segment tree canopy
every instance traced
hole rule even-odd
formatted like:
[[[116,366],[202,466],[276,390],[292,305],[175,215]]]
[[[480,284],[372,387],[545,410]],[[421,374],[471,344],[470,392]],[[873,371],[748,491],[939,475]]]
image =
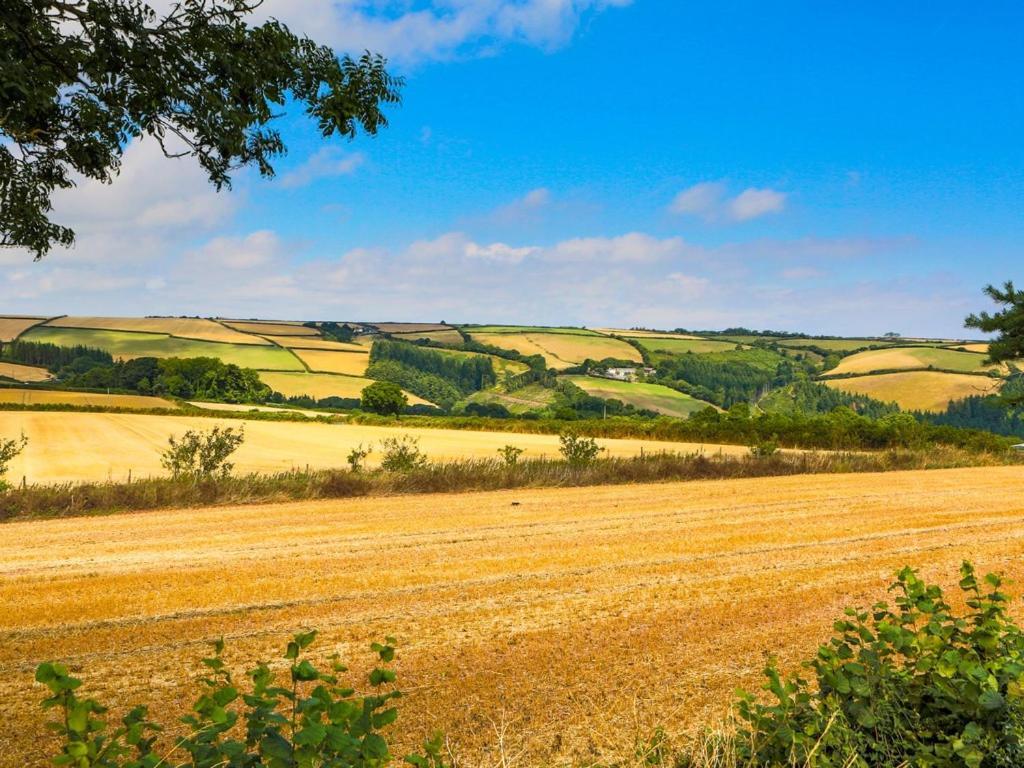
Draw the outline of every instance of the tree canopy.
[[[1007,281],[1001,290],[991,284],[983,290],[993,301],[1007,308],[994,314],[986,312],[971,315],[965,319],[965,327],[975,328],[988,333],[998,333],[998,337],[989,344],[989,357],[994,363],[1024,359],[1024,291],[1016,290],[1012,281]]]
[[[397,103],[402,80],[388,73],[384,58],[367,52],[356,60],[297,35],[277,20],[249,24],[261,0],[180,0],[162,15],[141,0],[0,0],[0,245],[26,248],[40,258],[56,245],[71,245],[75,232],[50,218],[54,190],[72,188],[78,178],[112,181],[124,151],[134,139],[147,136],[158,142],[168,156],[194,156],[218,190],[230,184],[232,170],[255,165],[263,176],[273,176],[272,160],[287,150],[278,131],[270,126],[290,101],[301,105],[325,138],[337,134],[351,138],[360,130],[372,135],[387,124],[383,105]]]

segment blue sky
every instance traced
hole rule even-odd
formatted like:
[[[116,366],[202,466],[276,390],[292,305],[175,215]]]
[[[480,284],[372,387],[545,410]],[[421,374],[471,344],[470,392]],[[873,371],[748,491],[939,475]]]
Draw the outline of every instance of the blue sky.
[[[145,141],[128,149],[123,176],[110,188],[87,184],[58,200],[56,214],[79,228],[77,248],[33,265],[24,254],[1,254],[8,276],[0,294],[6,312],[160,314],[607,325],[703,328],[743,325],[828,333],[963,336],[962,316],[985,306],[981,286],[1021,275],[1021,216],[1024,188],[1023,7],[1014,3],[966,4],[679,2],[660,0],[451,0],[428,2],[269,0],[265,11],[341,50],[381,49],[407,81],[403,105],[391,111],[392,126],[376,138],[323,143],[295,111],[280,123],[291,150],[272,182],[239,173],[232,193],[215,195],[191,164],[161,159]]]

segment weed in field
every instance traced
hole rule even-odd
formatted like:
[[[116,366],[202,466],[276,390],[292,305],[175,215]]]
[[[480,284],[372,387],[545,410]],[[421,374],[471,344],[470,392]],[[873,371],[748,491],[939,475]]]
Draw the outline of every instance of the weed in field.
[[[28,440],[26,436],[22,435],[19,439],[0,439],[0,492],[6,491],[10,488],[10,484],[3,479],[7,471],[10,462],[20,454],[28,444]]]
[[[754,443],[751,447],[751,456],[755,458],[769,458],[775,455],[778,451],[779,447],[777,439],[773,437],[772,439],[764,440],[760,440]]]
[[[346,459],[352,473],[360,473],[363,469],[363,463],[372,452],[372,446],[364,447],[361,443],[349,452]]]
[[[229,476],[234,464],[226,460],[244,442],[244,427],[239,429],[215,427],[210,431],[205,433],[192,430],[186,431],[179,440],[172,436],[168,439],[169,447],[161,454],[161,465],[169,471],[174,479],[187,479],[195,482]]]
[[[520,457],[524,453],[524,449],[508,444],[497,450],[505,466],[509,466],[509,467],[517,465]]]

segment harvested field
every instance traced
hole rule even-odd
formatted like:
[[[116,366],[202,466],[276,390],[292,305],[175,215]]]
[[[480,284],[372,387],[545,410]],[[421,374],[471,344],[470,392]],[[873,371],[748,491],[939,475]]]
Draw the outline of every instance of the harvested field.
[[[133,478],[164,475],[158,459],[170,435],[180,435],[189,429],[208,430],[217,425],[245,427],[246,441],[233,458],[238,473],[286,471],[295,468],[343,467],[348,451],[360,444],[377,444],[383,438],[411,434],[419,438],[422,449],[433,459],[476,458],[497,458],[497,450],[508,443],[524,448],[527,456],[558,456],[558,435],[524,434],[438,429],[416,429],[360,425],[264,421],[224,420],[208,417],[59,412],[0,411],[0,435],[26,434],[30,442],[25,452],[10,465],[10,476],[36,483],[124,479],[131,469]],[[748,449],[741,446],[709,446],[628,439],[599,440],[611,456],[632,456],[642,452],[665,451],[747,454]],[[381,458],[378,450],[368,461],[372,466]]]
[[[653,410],[670,416],[685,417],[712,405],[660,384],[626,382],[589,376],[575,375],[564,377],[591,395],[606,399],[616,399],[639,408]]]
[[[988,354],[989,350],[989,343],[969,343],[967,344],[963,344],[955,347],[955,349],[977,353]]]
[[[263,406],[248,404],[240,404],[196,401],[189,401],[189,405],[205,410],[244,413],[253,411],[267,413],[273,413],[298,414],[313,418],[326,415],[325,412],[302,409],[271,406]]]
[[[311,371],[340,374],[352,376],[363,376],[369,363],[369,353],[362,348],[354,347],[352,351],[342,351],[299,349],[295,349],[294,353],[308,366]]]
[[[609,328],[594,328],[595,331],[603,334],[614,335],[631,338],[649,338],[656,339],[660,338],[671,339],[685,339],[694,340],[704,338],[699,336],[688,334],[680,334],[671,332],[649,331]]]
[[[895,343],[877,339],[839,339],[786,338],[778,340],[778,345],[795,348],[808,347],[815,347],[830,351],[847,352]]]
[[[473,338],[483,343],[517,351],[525,355],[539,354],[543,356],[548,366],[557,369],[564,369],[581,363],[586,359],[601,360],[607,358],[613,358],[642,363],[641,355],[635,348],[623,341],[594,334],[570,333],[474,333]]]
[[[275,370],[302,370],[302,364],[296,357],[286,350],[271,345],[233,344],[193,340],[152,333],[85,329],[58,328],[46,326],[32,329],[22,336],[25,341],[46,342],[64,346],[82,345],[104,349],[118,359],[128,359],[140,357],[212,357],[244,367]]]
[[[917,369],[929,367],[966,373],[982,371],[991,368],[984,355],[972,352],[963,352],[951,349],[927,347],[899,347],[895,348],[873,350],[857,353],[842,359],[836,367],[827,371],[828,375],[863,373],[901,369]]]
[[[301,396],[305,395],[319,400],[328,397],[359,398],[364,388],[374,381],[363,377],[328,374],[259,371],[260,379],[274,390],[288,397]],[[406,392],[410,404],[427,403],[427,401]]]
[[[884,402],[895,402],[902,408],[908,410],[944,411],[950,401],[976,395],[986,395],[996,393],[1002,385],[1002,380],[985,376],[926,371],[906,372],[863,376],[841,379],[822,379],[822,383],[837,390],[866,395]]]
[[[0,317],[0,342],[7,342],[12,341],[25,331],[34,326],[42,323],[48,318],[42,317],[10,316]]]
[[[35,389],[0,388],[0,403],[10,403],[24,405],[65,405],[136,409],[176,409],[180,407],[176,402],[158,397],[145,396]],[[51,432],[40,439],[60,443],[59,433]],[[70,415],[66,413],[45,413],[59,420]],[[0,429],[0,435],[9,435],[11,432]],[[82,445],[78,450],[89,451],[88,446]],[[0,424],[4,418],[0,415]],[[60,446],[52,446],[59,450]]]
[[[522,765],[606,764],[632,756],[636,742],[662,725],[671,736],[694,731],[723,715],[737,686],[757,687],[765,654],[776,654],[788,670],[812,653],[846,605],[867,605],[884,597],[894,571],[907,563],[952,589],[962,558],[1013,577],[1018,595],[1024,571],[1024,477],[1016,467],[865,475],[825,476],[367,499],[175,511],[7,524],[0,542],[0,694],[8,726],[0,733],[0,766],[45,766],[48,750],[31,670],[41,660],[64,659],[84,682],[82,692],[123,708],[144,701],[168,725],[193,702],[209,642],[224,636],[230,662],[239,673],[258,659],[277,660],[292,631],[317,626],[322,634],[311,650],[320,660],[337,651],[361,676],[367,669],[369,643],[391,633],[399,638],[397,669],[403,691],[395,752],[401,754],[434,729],[444,729],[463,765],[502,765],[497,742]]]
[[[29,383],[46,381],[52,378],[52,374],[47,369],[39,367],[0,361],[0,376],[12,379],[16,381]]]
[[[56,327],[153,333],[205,341],[238,344],[264,345],[269,342],[254,336],[234,330],[212,320],[199,318],[135,318],[115,317],[63,316],[47,322],[47,327]]]
[[[600,335],[591,329],[572,327],[515,326],[510,325],[464,326],[465,331],[470,334],[479,333],[551,333],[590,336]]]
[[[319,331],[314,328],[304,326],[299,323],[273,322],[267,321],[233,321],[223,320],[224,324],[245,334],[271,335],[282,336],[308,336],[319,337]]]
[[[436,331],[447,331],[454,330],[451,326],[435,323],[395,323],[386,322],[382,323],[365,323],[362,325],[369,325],[382,331],[380,332],[394,334],[431,332]]]

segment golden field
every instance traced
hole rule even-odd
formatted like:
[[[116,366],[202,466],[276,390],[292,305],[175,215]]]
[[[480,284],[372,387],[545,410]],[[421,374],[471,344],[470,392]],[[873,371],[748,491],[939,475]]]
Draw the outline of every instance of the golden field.
[[[847,605],[867,605],[883,596],[895,570],[908,563],[952,589],[963,557],[1018,580],[1024,575],[1024,475],[1015,467],[876,474],[842,475],[347,500],[185,510],[5,524],[0,546],[0,694],[7,722],[0,732],[0,766],[44,766],[49,753],[31,673],[40,660],[63,659],[84,682],[82,692],[122,708],[145,701],[171,729],[194,697],[208,643],[222,636],[238,672],[259,658],[280,662],[281,648],[294,631],[312,627],[322,630],[312,654],[320,660],[337,651],[360,676],[367,668],[369,642],[391,633],[400,641],[396,668],[405,696],[395,736],[397,755],[439,727],[465,766],[586,765],[632,755],[636,741],[662,725],[672,738],[715,723],[725,714],[737,686],[757,687],[766,653],[791,669],[829,635],[832,622]]]
[[[180,436],[187,430],[208,430],[216,426],[244,427],[247,439],[232,459],[238,473],[287,471],[293,469],[343,467],[349,450],[361,444],[376,448],[367,463],[373,467],[380,459],[379,441],[409,433],[419,438],[421,449],[432,459],[497,458],[497,450],[508,443],[524,448],[526,456],[558,456],[558,436],[437,429],[416,429],[345,424],[257,421],[180,416],[103,413],[0,411],[0,436],[16,436],[23,433],[30,439],[24,453],[10,464],[9,476],[19,482],[24,475],[30,483],[123,480],[130,471],[134,478],[163,475],[159,457],[170,435]],[[599,440],[610,456],[628,456],[664,450],[713,453],[744,454],[749,450],[742,446],[709,446],[628,439]]]
[[[36,383],[46,381],[53,378],[52,374],[45,368],[8,362],[0,362],[0,376],[12,379],[16,381],[23,382]]]
[[[299,322],[277,321],[230,321],[224,320],[223,324],[244,334],[292,336],[310,336],[319,337],[319,332],[314,328],[304,326]]]
[[[842,379],[824,379],[820,382],[837,390],[858,394],[863,394],[884,402],[895,402],[905,410],[944,411],[950,401],[977,395],[996,394],[1003,384],[1003,380],[984,376],[928,371],[912,371],[895,373],[871,375]]]
[[[317,349],[292,349],[293,353],[312,371],[347,375],[352,376],[363,376],[369,364],[369,353],[363,348],[353,346],[353,351],[346,350],[340,351]]]
[[[12,403],[22,405],[64,405],[135,409],[176,409],[180,407],[176,402],[159,397],[139,395],[110,394],[72,391],[8,388],[1,388],[0,393],[0,403]],[[0,435],[11,435],[5,424],[0,430]],[[46,414],[59,418],[63,415],[55,412]],[[59,437],[52,433],[47,439]],[[0,416],[0,424],[4,423]]]
[[[269,371],[258,371],[259,378],[274,390],[288,397],[307,395],[316,399],[322,399],[332,396],[359,399],[363,389],[373,383],[373,380],[356,376],[317,373]],[[428,402],[406,391],[409,404],[424,404]]]
[[[0,316],[0,342],[7,342],[12,341],[17,338],[20,334],[32,327],[45,321],[46,317],[12,316]]]
[[[234,330],[213,320],[198,318],[144,318],[73,316],[63,316],[50,321],[46,325],[56,327],[154,333],[206,341],[240,344],[251,344],[262,345],[268,343],[264,339]]]

